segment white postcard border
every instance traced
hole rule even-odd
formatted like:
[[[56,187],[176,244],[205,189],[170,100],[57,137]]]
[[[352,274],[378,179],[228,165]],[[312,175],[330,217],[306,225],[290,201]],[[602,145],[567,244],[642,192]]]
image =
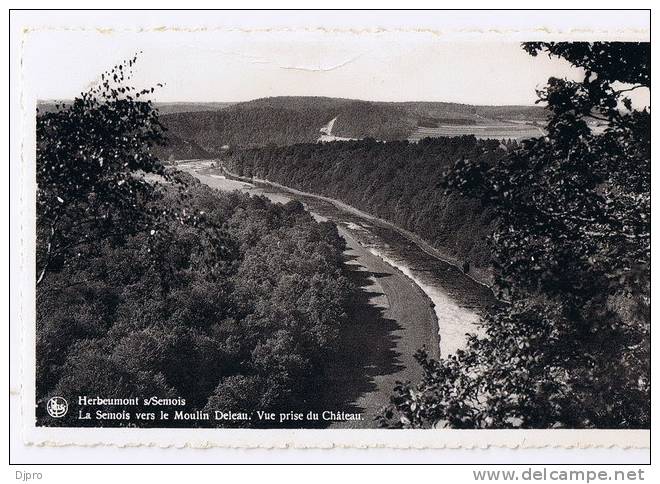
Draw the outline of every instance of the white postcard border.
[[[90,428],[35,427],[34,423],[35,411],[35,280],[33,267],[35,263],[35,138],[34,111],[36,101],[21,70],[19,98],[21,112],[20,135],[20,167],[12,171],[12,182],[18,186],[19,200],[14,212],[21,214],[18,241],[20,279],[17,293],[20,298],[12,303],[18,314],[11,319],[13,333],[20,336],[20,352],[12,349],[11,404],[20,406],[20,422],[12,422],[14,428],[20,427],[22,441],[27,445],[44,446],[105,446],[132,447],[136,446],[210,448],[368,448],[429,449],[452,448],[470,449],[495,447],[512,448],[535,448],[550,447],[573,448],[648,448],[650,444],[650,430],[419,430],[338,430],[186,429]],[[443,41],[481,38],[519,41],[534,33],[534,40],[648,40],[650,31],[637,27],[610,30],[601,28],[590,30],[583,27],[562,30],[505,28],[479,30],[472,28],[445,27],[437,32]],[[19,41],[22,45],[34,31],[69,29],[60,20],[51,25],[38,22],[25,28]],[[192,25],[173,24],[150,27],[144,31],[160,30],[165,34],[184,35],[186,30],[193,30]],[[108,23],[96,21],[84,27],[77,25],[72,29],[96,31],[103,35]],[[120,14],[111,14],[111,23],[118,29],[122,21]],[[236,18],[238,31],[248,29],[241,19]],[[429,18],[422,12],[418,13],[427,23]],[[283,28],[270,29],[273,36]],[[366,28],[359,33],[369,35],[370,29]],[[207,12],[204,29],[209,30]],[[230,27],[217,27],[225,32]],[[265,32],[262,27],[256,29],[261,33]],[[342,29],[334,28],[334,34]]]

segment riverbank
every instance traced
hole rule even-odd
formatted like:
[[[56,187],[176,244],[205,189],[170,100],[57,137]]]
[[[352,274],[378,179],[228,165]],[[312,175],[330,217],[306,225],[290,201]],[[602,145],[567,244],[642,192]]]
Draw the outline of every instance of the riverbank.
[[[491,288],[493,283],[493,274],[489,271],[471,268],[468,272],[463,272],[461,268],[462,262],[456,258],[449,255],[434,247],[415,234],[407,230],[401,228],[385,220],[358,209],[341,201],[309,192],[302,191],[292,188],[267,180],[254,177],[245,177],[230,172],[220,163],[218,167],[227,178],[249,183],[266,185],[284,191],[297,195],[315,198],[333,204],[338,208],[354,214],[358,216],[383,225],[397,232],[412,242],[429,255],[455,267],[460,270],[473,281],[486,287]]]

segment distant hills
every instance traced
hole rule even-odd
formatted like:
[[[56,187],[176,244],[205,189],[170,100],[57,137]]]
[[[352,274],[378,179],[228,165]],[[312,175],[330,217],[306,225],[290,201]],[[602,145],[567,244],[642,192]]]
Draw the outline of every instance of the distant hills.
[[[476,106],[456,103],[434,102],[404,102],[398,103],[363,101],[339,98],[315,97],[273,97],[253,100],[213,109],[201,110],[202,104],[196,105],[194,111],[169,113],[161,116],[163,124],[168,127],[170,134],[195,144],[201,149],[211,154],[220,152],[225,147],[255,147],[271,145],[282,146],[316,141],[319,136],[319,128],[337,116],[333,134],[340,137],[361,138],[369,137],[386,141],[414,138],[421,127],[438,136],[443,136],[443,127],[462,126],[462,132],[470,133],[469,126],[475,126],[475,132],[482,132],[486,126],[517,126],[545,125],[545,111],[539,106]],[[505,130],[500,129],[496,131],[499,137]],[[521,137],[513,133],[510,138]],[[533,133],[528,128],[524,133]]]
[[[166,114],[186,112],[193,112],[219,110],[237,104],[233,102],[156,102],[152,104],[158,109],[161,114]],[[56,104],[66,104],[71,102],[71,100],[45,100],[38,102],[38,107],[41,112],[50,112],[56,110]]]
[[[443,102],[381,102],[325,97],[284,96],[256,99],[251,101],[235,103],[222,102],[206,103],[183,102],[177,103],[155,103],[161,114],[161,121],[168,129],[169,144],[158,149],[158,155],[167,160],[212,157],[228,147],[286,146],[292,144],[314,142],[319,138],[319,128],[337,116],[333,131],[334,136],[353,138],[373,138],[386,141],[407,139],[416,140],[423,137],[452,136],[459,134],[474,134],[479,137],[514,138],[537,136],[545,122],[546,113],[540,106],[482,106]],[[43,111],[54,109],[54,101],[40,103],[39,108]]]

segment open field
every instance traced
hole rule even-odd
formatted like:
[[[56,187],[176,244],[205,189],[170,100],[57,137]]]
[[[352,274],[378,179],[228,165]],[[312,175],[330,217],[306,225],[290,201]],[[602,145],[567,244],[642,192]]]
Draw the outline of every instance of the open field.
[[[473,135],[480,139],[513,139],[518,140],[535,137],[544,136],[544,132],[540,127],[529,124],[515,123],[509,124],[473,125],[443,125],[435,128],[427,127],[418,127],[416,131],[409,136],[408,140],[415,142],[428,137],[451,137],[467,135]]]

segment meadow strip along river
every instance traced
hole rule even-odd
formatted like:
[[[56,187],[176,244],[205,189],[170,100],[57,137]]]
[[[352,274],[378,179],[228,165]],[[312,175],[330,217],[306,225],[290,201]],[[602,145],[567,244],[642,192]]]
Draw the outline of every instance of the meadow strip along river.
[[[340,351],[329,365],[327,388],[323,399],[328,409],[363,413],[364,420],[332,424],[333,428],[376,428],[375,415],[387,404],[397,381],[419,381],[421,368],[412,355],[424,346],[432,357],[446,356],[465,346],[466,333],[478,333],[480,317],[488,306],[496,302],[488,288],[472,280],[455,267],[430,254],[413,241],[390,226],[335,201],[278,186],[229,179],[209,160],[191,160],[177,163],[177,168],[191,174],[210,187],[226,191],[238,190],[255,195],[262,195],[279,204],[298,199],[317,220],[332,220],[348,244],[344,255],[350,277],[357,288],[347,327],[340,336]]]

